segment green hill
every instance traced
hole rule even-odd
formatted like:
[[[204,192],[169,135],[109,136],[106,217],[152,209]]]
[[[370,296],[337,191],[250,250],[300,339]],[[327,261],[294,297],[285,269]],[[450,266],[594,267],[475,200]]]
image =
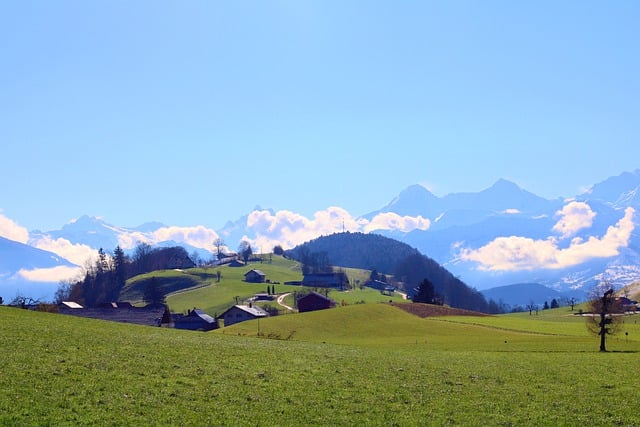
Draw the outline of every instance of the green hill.
[[[360,304],[312,313],[271,318],[260,321],[261,338],[244,337],[241,329],[204,333],[123,324],[1,307],[0,337],[4,353],[0,361],[0,425],[232,425],[236,426],[363,425],[379,426],[400,425],[637,425],[636,404],[640,396],[633,378],[640,342],[635,328],[627,339],[612,340],[610,354],[597,352],[597,340],[576,329],[559,313],[543,321],[512,316],[421,319],[387,304]],[[297,329],[292,339],[264,339],[273,332],[287,333],[294,324]],[[255,321],[243,325],[248,330],[258,328]]]
[[[401,289],[411,296],[424,279],[428,279],[445,304],[455,307],[485,312],[498,312],[500,307],[489,304],[481,293],[467,285],[435,261],[406,244],[393,239],[374,234],[343,232],[320,237],[298,246],[286,252],[287,256],[303,263],[310,269],[323,268],[325,263],[335,266],[373,270],[386,275],[391,275],[390,279]]]

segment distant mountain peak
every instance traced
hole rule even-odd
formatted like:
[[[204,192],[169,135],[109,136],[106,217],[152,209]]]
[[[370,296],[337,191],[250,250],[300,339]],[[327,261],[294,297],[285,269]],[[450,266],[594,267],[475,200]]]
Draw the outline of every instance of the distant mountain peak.
[[[434,215],[439,198],[432,193],[425,187],[419,184],[414,184],[406,188],[387,205],[380,210],[369,215],[381,212],[400,212],[405,215],[411,215],[415,216],[420,215],[425,216]]]
[[[491,187],[484,191],[494,190],[507,191],[513,191],[515,190],[520,191],[524,191],[520,186],[513,182],[503,178],[499,178]]]

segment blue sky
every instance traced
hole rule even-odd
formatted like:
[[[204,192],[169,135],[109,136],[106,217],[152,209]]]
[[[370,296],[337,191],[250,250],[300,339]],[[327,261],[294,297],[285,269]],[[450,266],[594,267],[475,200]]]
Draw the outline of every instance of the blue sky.
[[[18,1],[0,3],[0,163],[0,213],[28,229],[52,230],[84,214],[102,216],[110,223],[131,227],[152,220],[170,225],[220,227],[257,206],[307,215],[338,205],[356,216],[381,208],[407,186],[421,182],[437,195],[485,189],[501,177],[544,197],[572,196],[607,177],[640,167],[640,45],[640,3],[633,1],[602,2],[422,1],[411,2],[291,1],[257,2],[69,1],[45,2]]]

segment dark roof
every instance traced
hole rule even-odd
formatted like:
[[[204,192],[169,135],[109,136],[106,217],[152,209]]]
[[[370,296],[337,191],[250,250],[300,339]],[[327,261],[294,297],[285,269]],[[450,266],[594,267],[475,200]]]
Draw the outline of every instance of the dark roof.
[[[308,298],[312,298],[324,300],[331,303],[336,304],[336,302],[332,299],[324,295],[314,291],[311,292],[299,298],[298,301],[304,300]]]
[[[191,311],[187,317],[193,317],[198,318],[208,323],[214,323],[215,319],[203,311],[199,309],[193,309],[195,310],[191,310]]]
[[[245,272],[245,276],[253,272],[258,275],[261,276],[266,276],[265,273],[260,270],[257,269],[253,269],[246,273]]]
[[[156,306],[117,308],[70,308],[63,306],[59,306],[59,313],[67,315],[126,323],[150,326],[160,326],[168,321],[169,317],[167,308],[163,305],[154,305]]]

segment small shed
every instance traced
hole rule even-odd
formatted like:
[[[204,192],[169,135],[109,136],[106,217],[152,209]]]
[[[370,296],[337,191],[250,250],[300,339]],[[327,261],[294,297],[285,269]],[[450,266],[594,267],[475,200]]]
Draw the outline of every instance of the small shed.
[[[336,302],[330,298],[314,291],[301,297],[297,301],[298,312],[306,312],[332,308],[336,306]]]
[[[245,321],[264,317],[268,317],[269,314],[264,310],[259,307],[251,305],[234,305],[219,316],[223,319],[225,327],[228,326]]]
[[[266,279],[266,274],[260,270],[254,269],[246,273],[245,274],[245,281],[251,283],[264,283]]]

